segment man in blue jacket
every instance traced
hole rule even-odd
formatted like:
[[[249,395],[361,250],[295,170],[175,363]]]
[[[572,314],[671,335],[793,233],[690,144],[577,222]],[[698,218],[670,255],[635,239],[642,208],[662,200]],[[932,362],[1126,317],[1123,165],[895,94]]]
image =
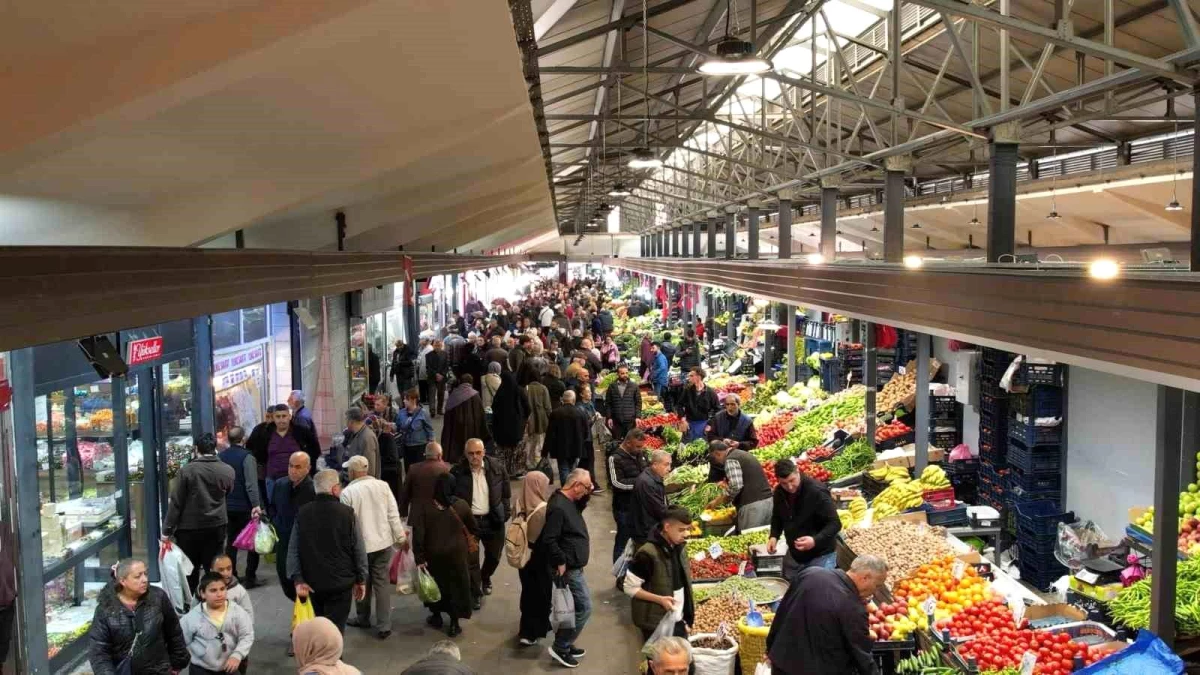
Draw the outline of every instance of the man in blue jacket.
[[[259,561],[259,554],[252,550],[247,552],[247,563],[244,576],[237,573],[238,549],[233,546],[233,542],[254,517],[260,516],[262,503],[259,491],[257,463],[253,455],[242,445],[245,441],[245,430],[241,427],[236,426],[229,429],[228,436],[230,446],[219,454],[220,459],[234,470],[235,477],[233,490],[226,495],[226,502],[228,525],[226,535],[226,552],[233,564],[234,574],[247,589],[255,588],[259,583],[256,577]]]
[[[651,346],[651,362],[648,376],[652,387],[656,395],[661,397],[663,391],[666,387],[668,383],[668,362],[666,357],[662,352],[660,343],[654,342]]]

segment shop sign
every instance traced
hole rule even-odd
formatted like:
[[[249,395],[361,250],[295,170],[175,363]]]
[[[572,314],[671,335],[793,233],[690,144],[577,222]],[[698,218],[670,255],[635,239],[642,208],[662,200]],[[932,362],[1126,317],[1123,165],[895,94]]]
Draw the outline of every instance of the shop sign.
[[[251,348],[223,356],[214,359],[213,368],[214,375],[218,375],[225,372],[240,369],[249,364],[263,359],[265,354],[265,346],[260,344]]]
[[[164,341],[161,336],[157,336],[129,341],[127,347],[126,361],[129,366],[134,366],[156,360],[163,355]]]

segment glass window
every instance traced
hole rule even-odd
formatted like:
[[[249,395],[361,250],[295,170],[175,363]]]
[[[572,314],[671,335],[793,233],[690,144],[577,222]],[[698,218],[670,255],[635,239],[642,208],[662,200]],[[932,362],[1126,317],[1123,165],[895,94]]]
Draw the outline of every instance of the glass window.
[[[213,349],[218,350],[241,344],[241,312],[236,310],[212,315],[212,331]]]
[[[241,313],[242,323],[242,343],[248,343],[266,339],[268,334],[267,306],[261,306],[252,308],[243,309]]]
[[[46,631],[48,642],[48,654],[52,672],[60,672],[70,659],[71,653],[64,653],[62,659],[57,659],[60,653],[70,648],[72,644],[81,640],[86,641],[86,633],[94,616],[98,597],[111,575],[111,567],[120,559],[118,546],[114,541],[78,563],[63,569],[54,570],[54,576],[46,580],[44,587]]]
[[[115,491],[115,463],[113,449],[113,408],[111,379],[36,396],[39,470],[39,486],[42,504],[109,496]]]
[[[367,343],[365,322],[351,323],[350,332],[349,367],[350,371],[350,401],[358,401],[362,395],[367,392],[368,381],[367,374],[367,358],[366,349]]]
[[[161,397],[166,456],[167,479],[173,478],[177,471],[191,456],[193,450],[192,405],[193,401],[190,359],[185,358],[161,366]]]

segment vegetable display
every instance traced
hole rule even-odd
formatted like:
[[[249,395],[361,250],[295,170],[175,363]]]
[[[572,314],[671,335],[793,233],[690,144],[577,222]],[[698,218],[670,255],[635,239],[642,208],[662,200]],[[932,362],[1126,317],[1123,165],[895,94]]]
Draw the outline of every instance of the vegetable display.
[[[702,439],[697,439],[686,444],[681,445],[673,451],[673,458],[676,464],[691,463],[701,461],[707,456],[708,448],[708,444],[706,440]]]
[[[1181,636],[1193,636],[1200,635],[1200,560],[1193,558],[1179,561],[1177,570],[1175,615],[1177,632]],[[1147,576],[1118,592],[1117,596],[1107,605],[1115,624],[1134,629],[1149,628],[1150,619],[1150,600],[1151,578]]]
[[[945,529],[914,524],[900,520],[885,520],[865,529],[853,529],[842,533],[844,540],[856,555],[872,554],[885,558],[889,567],[887,582],[891,585],[910,576],[923,564],[952,554],[947,542]]]
[[[749,607],[747,602],[731,596],[717,597],[698,605],[695,609],[694,622],[691,630],[692,634],[703,633],[715,633],[722,623],[726,623],[732,628],[736,622],[748,613]]]
[[[954,675],[955,669],[941,665],[942,648],[941,644],[935,641],[931,641],[929,648],[902,660],[896,663],[895,675]]]
[[[831,472],[832,479],[838,479],[861,472],[873,464],[876,459],[876,455],[870,444],[863,440],[857,440],[843,447],[839,454],[822,465]]]
[[[765,530],[752,533],[728,536],[712,536],[688,540],[686,547],[686,555],[690,558],[694,558],[697,554],[708,550],[713,543],[718,543],[724,551],[748,551],[750,546],[767,544],[769,533]]]
[[[647,429],[659,427],[665,427],[677,425],[681,422],[681,418],[673,413],[668,414],[659,414],[639,419],[635,422],[637,429]]]
[[[741,564],[746,562],[746,569],[752,569],[748,562],[748,558],[745,553],[739,554],[725,552],[715,559],[707,557],[699,560],[693,559],[689,561],[691,579],[696,580],[723,579],[739,574]]]
[[[1088,666],[1105,656],[1107,652],[1082,643],[1072,641],[1067,633],[1054,634],[1028,629],[1016,629],[1010,626],[993,630],[985,634],[978,634],[975,638],[959,647],[960,655],[965,659],[974,658],[983,672],[1007,668],[1018,668],[1026,652],[1032,652],[1038,657],[1032,673],[1038,675],[1065,675],[1073,671],[1073,658],[1079,655]]]
[[[668,501],[672,504],[686,508],[694,519],[698,518],[709,503],[721,495],[724,491],[720,485],[711,483],[702,483],[685,489],[668,497]]]
[[[694,466],[681,466],[675,469],[665,477],[664,482],[666,485],[690,483],[694,484],[706,481],[709,473],[709,466],[705,464]],[[678,453],[674,456],[678,459]]]
[[[783,438],[787,433],[794,415],[790,412],[777,415],[772,415],[768,422],[762,423],[756,421],[756,428],[759,444],[764,445],[769,445],[775,443]]]
[[[877,443],[882,443],[907,434],[912,432],[913,429],[899,420],[895,420],[887,424],[879,425],[876,430],[875,439]]]
[[[710,599],[723,597],[732,595],[745,600],[753,600],[758,603],[766,603],[777,599],[777,592],[767,588],[755,581],[744,577],[735,575],[728,578],[718,584],[711,586],[701,586],[693,590],[693,598],[696,603],[701,603]]]

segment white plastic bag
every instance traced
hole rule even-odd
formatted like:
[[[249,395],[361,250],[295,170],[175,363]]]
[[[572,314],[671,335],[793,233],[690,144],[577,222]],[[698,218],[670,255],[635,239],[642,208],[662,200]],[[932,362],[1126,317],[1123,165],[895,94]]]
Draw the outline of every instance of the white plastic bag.
[[[655,630],[642,646],[644,652],[659,639],[672,636],[677,623],[682,620],[683,616],[685,600],[683,588],[674,591],[673,596],[673,607],[671,612],[666,613],[660,621]]]
[[[174,543],[164,542],[160,548],[160,568],[163,586],[176,612],[182,615],[189,610],[192,594],[187,588],[187,578],[194,568],[192,563]]]
[[[255,536],[255,548],[257,553],[264,555],[274,553],[278,538],[275,530],[272,524],[265,520],[261,520],[258,524]]]
[[[754,675],[772,675],[772,667],[768,663],[764,662],[759,662],[755,668]]]
[[[625,576],[627,569],[633,553],[633,542],[629,539],[622,553],[613,564],[612,569],[613,576],[617,578],[621,578]]]
[[[732,644],[732,648],[724,649],[699,648],[695,646],[696,642],[704,638],[718,638],[718,634],[712,633],[689,635],[689,640],[692,644],[692,651],[694,670],[695,675],[734,675],[739,648],[738,643],[729,636],[725,638]]]
[[[575,609],[573,596],[570,589],[567,585],[564,578],[560,577],[554,580],[552,588],[552,597],[550,623],[553,630],[571,629],[575,628]]]

